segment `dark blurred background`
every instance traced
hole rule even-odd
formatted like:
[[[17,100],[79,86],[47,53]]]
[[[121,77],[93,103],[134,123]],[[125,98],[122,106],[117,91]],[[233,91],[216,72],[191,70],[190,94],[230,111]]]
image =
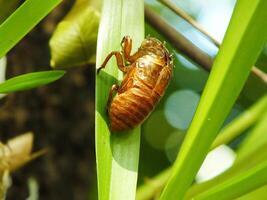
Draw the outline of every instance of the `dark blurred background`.
[[[37,150],[44,148],[49,147],[49,153],[35,160],[16,172],[12,176],[12,185],[8,192],[7,199],[15,200],[20,199],[26,199],[29,193],[27,180],[31,177],[34,177],[39,186],[39,193],[40,199],[49,199],[53,200],[60,199],[88,199],[88,190],[91,184],[95,184],[95,166],[94,143],[94,75],[95,71],[94,66],[82,66],[69,71],[63,78],[56,82],[40,88],[28,91],[11,94],[0,100],[0,138],[3,142],[12,137],[28,131],[34,132],[34,149]],[[50,70],[50,53],[48,42],[56,25],[64,16],[74,2],[69,0],[62,3],[40,23],[22,40],[7,54],[7,78],[26,73],[36,71]]]

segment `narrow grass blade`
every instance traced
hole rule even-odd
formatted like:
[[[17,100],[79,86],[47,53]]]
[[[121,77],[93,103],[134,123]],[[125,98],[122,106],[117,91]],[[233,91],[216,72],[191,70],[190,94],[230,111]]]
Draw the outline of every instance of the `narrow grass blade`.
[[[226,127],[222,129],[218,136],[214,141],[211,146],[210,151],[221,145],[226,144],[230,142],[243,133],[248,128],[254,124],[259,118],[263,116],[265,111],[267,107],[267,94],[256,103],[226,126]],[[151,198],[155,195],[155,193],[159,191],[163,188],[171,174],[171,167],[166,169],[161,172],[156,176],[150,179],[150,181],[139,187],[137,191],[137,200],[143,200]],[[211,185],[216,183],[209,183],[209,181],[202,184],[193,186],[193,191],[190,187],[189,195],[197,191],[201,188],[207,188]],[[261,126],[265,124],[263,122]],[[258,147],[260,146],[256,145]]]
[[[186,199],[190,199],[197,194],[198,194],[211,188],[229,179],[234,176],[247,171],[260,163],[261,163],[267,160],[267,142],[266,139],[264,143],[260,143],[260,145],[254,145],[257,146],[250,151],[249,151],[241,158],[237,160],[236,161],[232,167],[223,173],[212,179],[208,181],[198,184],[192,186],[188,191],[186,195]],[[267,112],[265,111],[264,115],[263,113],[263,118],[256,124],[251,133],[252,135],[261,133],[263,134],[267,132]]]
[[[242,0],[237,2],[235,9],[220,50],[215,60],[215,62],[195,115],[172,171],[171,176],[165,188],[161,197],[162,200],[183,199],[186,191],[192,182],[208,151],[212,142],[215,138],[219,130],[240,92],[248,76],[252,66],[255,62],[266,40],[267,30],[261,27],[267,27],[267,1],[263,0],[250,1],[248,0]]]
[[[20,40],[43,18],[57,5],[59,4],[61,0],[26,0],[17,10],[0,25],[0,58],[4,55]]]
[[[64,71],[58,71],[60,70],[56,71],[50,71],[36,72],[25,74],[9,79],[6,81],[0,84],[0,93],[7,93],[24,90],[30,89],[47,84],[52,82],[62,77],[65,73]]]
[[[226,126],[227,127],[223,128],[212,144],[210,151],[217,147],[223,144],[227,144],[243,133],[246,129],[254,124],[259,118],[263,116],[265,111],[267,107],[267,94],[256,103]],[[171,167],[166,169],[161,172],[156,176],[150,179],[150,181],[139,187],[137,191],[137,200],[143,200],[151,198],[155,195],[155,193],[159,191],[163,188],[167,181],[171,173]],[[208,183],[206,181],[204,185],[200,184],[202,186],[197,185],[193,186],[193,191],[190,187],[189,193],[192,197],[192,193],[201,187]],[[215,183],[210,183],[209,186]],[[208,188],[207,184],[205,188]],[[264,124],[263,122],[261,126]],[[259,147],[259,145],[256,146]]]
[[[266,94],[251,107],[245,111],[244,112],[225,127],[224,127],[220,133],[217,137],[213,144],[213,146],[218,146],[222,144],[226,144],[230,142],[232,139],[237,137],[256,122],[263,114],[267,108],[267,94]]]
[[[217,185],[214,187],[192,198],[195,200],[212,200],[210,199],[222,200],[235,199],[235,198],[247,193],[266,184],[267,184],[267,161],[261,163],[249,170],[241,174],[229,179],[226,181]]]
[[[237,152],[237,158],[236,163],[237,161],[242,159],[249,154],[254,151],[260,146],[266,143],[267,143],[267,113],[267,109],[265,109],[265,115],[264,115],[261,123],[259,123],[247,137],[243,142]]]
[[[252,199],[259,200],[264,200],[265,197],[267,193],[267,185],[264,186],[259,188],[253,191],[238,198],[235,199],[238,200],[254,200]]]
[[[166,183],[170,175],[171,169],[172,168],[166,168],[168,169],[164,170],[155,177],[151,179],[143,185],[138,187],[138,189],[136,195],[136,200],[144,200],[153,199],[157,193],[161,191],[163,187]]]
[[[98,190],[99,200],[106,200],[110,199],[119,200],[123,200],[125,199],[134,200],[135,198],[138,166],[140,139],[140,127],[126,133],[110,133],[108,125],[108,119],[106,113],[106,105],[109,91],[112,85],[118,82],[122,78],[122,74],[118,70],[115,60],[113,58],[108,64],[105,70],[101,70],[100,74],[96,75],[96,154],[97,164]],[[112,51],[116,50],[120,50],[120,43],[124,35],[130,35],[133,39],[133,52],[137,49],[144,37],[144,9],[143,0],[138,0],[134,1],[128,0],[104,0],[103,4],[101,20],[99,30],[97,48],[97,69],[101,65],[106,56]]]

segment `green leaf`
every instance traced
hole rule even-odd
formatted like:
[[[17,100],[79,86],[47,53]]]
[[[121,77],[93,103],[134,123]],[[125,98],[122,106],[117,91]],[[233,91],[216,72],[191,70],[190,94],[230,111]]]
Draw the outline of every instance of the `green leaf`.
[[[52,82],[57,80],[62,77],[65,73],[66,72],[62,71],[58,70],[59,71],[50,71],[36,72],[25,74],[9,79],[6,81],[0,84],[0,93],[7,93],[24,90],[35,88],[40,86],[45,85]]]
[[[241,146],[238,150],[236,163],[238,163],[249,155],[254,151],[255,153],[255,149],[257,149],[261,146],[266,146],[267,144],[266,136],[267,128],[267,113],[265,108],[265,115],[261,121],[257,124],[253,130],[249,135],[243,142]],[[250,193],[239,198],[237,199],[240,200],[259,199],[263,198],[267,192],[267,185],[264,186]],[[264,155],[266,156],[265,153],[267,148],[265,148],[258,152],[260,155]],[[265,159],[265,156],[261,156],[264,157],[261,159]]]
[[[96,77],[96,154],[97,164],[98,190],[99,200],[106,200],[110,199],[119,200],[134,200],[135,198],[139,156],[140,136],[140,127],[130,131],[122,133],[110,133],[108,125],[108,119],[106,113],[106,105],[109,91],[112,85],[122,79],[122,73],[119,71],[114,58],[108,64],[105,70],[102,70]],[[130,0],[104,0],[100,25],[99,29],[97,49],[97,60],[96,65],[98,69],[109,52],[116,50],[120,50],[120,42],[125,35],[131,36],[133,40],[133,51],[136,51],[144,38],[144,4],[143,0],[138,0],[134,1]]]
[[[220,183],[214,187],[192,198],[195,200],[209,200],[213,199],[220,200],[224,200],[235,199],[235,198],[247,193],[266,184],[267,184],[267,160],[264,162],[259,164],[245,172],[242,173],[229,179],[224,182]]]
[[[212,144],[210,151],[222,144],[226,144],[230,142],[243,133],[249,127],[255,124],[256,121],[263,116],[266,110],[267,106],[267,94],[259,100],[253,105],[239,116],[228,124],[227,126],[222,129]],[[150,179],[150,181],[139,187],[137,191],[137,199],[142,200],[151,198],[155,195],[155,191],[160,191],[164,187],[171,172],[171,168],[168,168],[159,173],[158,175]],[[239,164],[238,166],[235,166],[226,172],[211,180],[200,184],[193,185],[188,191],[186,196],[189,198],[194,194],[204,190],[222,180],[222,176],[225,179],[231,175],[236,173],[243,166]],[[263,158],[266,154],[259,154],[263,157],[255,156],[256,152],[254,147],[252,148],[255,152],[253,153],[253,157],[258,159],[253,159],[256,163]],[[255,140],[253,146],[260,147]],[[251,135],[258,134],[253,130]],[[258,130],[263,128],[257,128],[260,125],[255,125]],[[264,121],[260,126],[260,127],[264,125]],[[250,146],[247,147],[250,149]],[[248,152],[252,153],[253,151]],[[249,162],[252,163],[254,164],[254,162]],[[245,166],[249,167],[250,165]],[[264,134],[264,130],[262,133]]]
[[[260,121],[264,121],[262,123],[258,123],[258,124],[253,130],[245,139],[242,143],[240,148],[238,149],[237,154],[237,158],[236,162],[241,159],[242,159],[249,154],[259,147],[266,143],[267,143],[267,113],[266,111],[267,109],[265,109],[265,115],[264,115],[262,120]]]
[[[235,161],[234,165],[229,169],[223,173],[208,181],[198,184],[193,185],[188,191],[185,199],[190,199],[197,194],[198,194],[211,188],[229,179],[234,176],[247,171],[248,170],[254,167],[254,166],[267,160],[267,142],[265,139],[265,143],[260,143],[260,145],[256,145],[255,144],[256,148],[252,148],[252,150],[247,152],[243,157]],[[258,121],[258,122],[252,130],[251,134],[255,135],[254,134],[258,135],[259,133],[263,134],[267,132],[267,114],[266,109],[262,119]]]
[[[161,200],[178,200],[183,199],[186,191],[192,182],[197,172],[209,150],[211,143],[215,138],[219,130],[230,111],[242,88],[248,76],[252,66],[255,62],[266,40],[267,29],[263,28],[267,26],[267,0],[257,0],[253,1],[245,0],[239,0],[237,3],[222,45],[216,59],[206,86],[203,93],[198,107],[185,139],[173,168],[170,178],[161,196]]]
[[[236,200],[254,200],[252,199],[259,200],[265,200],[265,197],[267,193],[267,185],[264,186],[259,188],[247,194],[242,196],[242,197],[237,198]]]
[[[267,94],[266,94],[252,106],[248,109],[244,111],[244,112],[225,127],[222,129],[213,144],[213,146],[218,146],[222,144],[226,144],[230,142],[232,139],[237,137],[256,122],[260,118],[261,118],[267,108]],[[253,146],[258,144],[254,143],[253,142]]]
[[[99,23],[100,15],[99,11],[92,5],[92,1],[86,0],[77,0],[70,12],[67,15],[58,25],[50,41],[51,57],[51,66],[55,68],[61,68],[72,67],[72,66],[95,62],[96,44],[98,27]]]
[[[27,0],[9,17],[0,26],[0,57],[4,56],[11,48],[15,46],[15,44],[25,36],[33,27],[53,9],[61,0]]]
[[[171,168],[167,168],[154,177],[150,179],[142,185],[138,187],[136,195],[136,200],[145,200],[154,199],[155,195],[162,190],[163,187],[166,183],[169,177],[171,172]]]

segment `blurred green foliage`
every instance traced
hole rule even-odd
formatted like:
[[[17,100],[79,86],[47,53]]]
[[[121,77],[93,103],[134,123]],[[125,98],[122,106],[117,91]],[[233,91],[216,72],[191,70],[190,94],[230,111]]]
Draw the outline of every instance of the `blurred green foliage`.
[[[62,21],[58,25],[50,41],[51,59],[51,66],[54,68],[66,68],[89,63],[95,63],[96,45],[97,38],[98,28],[100,17],[100,9],[98,4],[95,4],[96,1],[84,0],[77,0],[72,8]]]
[[[14,11],[21,2],[20,0],[0,0],[0,24]]]

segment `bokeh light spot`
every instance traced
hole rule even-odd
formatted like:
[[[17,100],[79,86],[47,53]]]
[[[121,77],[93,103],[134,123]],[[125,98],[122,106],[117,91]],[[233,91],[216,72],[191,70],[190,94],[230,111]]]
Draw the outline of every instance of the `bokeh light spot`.
[[[190,69],[194,70],[198,70],[199,68],[194,64],[184,57],[178,54],[177,55],[177,56],[179,60],[183,65],[184,66]]]
[[[183,140],[185,133],[181,131],[177,131],[173,133],[168,137],[168,138],[165,145],[165,152],[168,159],[172,164],[175,160],[177,156],[177,154],[179,150]]]
[[[171,133],[172,133],[174,129],[169,124],[166,120],[163,110],[154,111],[144,124],[143,127],[144,136],[149,144],[154,148],[163,150],[165,146],[166,141],[170,134]]]
[[[234,151],[229,147],[225,145],[221,145],[209,153],[203,163],[196,177],[196,182],[198,183],[206,181],[211,179],[216,176],[220,174],[232,166],[236,157],[236,155]]]
[[[174,127],[178,129],[184,130],[187,129],[192,119],[199,101],[199,94],[191,90],[181,90],[174,92],[167,100],[165,104],[164,113],[168,122]]]

